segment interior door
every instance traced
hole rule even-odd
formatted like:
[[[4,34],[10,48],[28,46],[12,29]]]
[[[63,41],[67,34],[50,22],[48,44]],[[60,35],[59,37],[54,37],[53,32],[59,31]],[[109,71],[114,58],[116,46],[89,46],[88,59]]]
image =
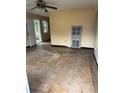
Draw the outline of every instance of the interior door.
[[[40,20],[35,19],[34,22],[35,33],[36,37],[35,35],[36,39],[36,43],[38,44],[42,42],[41,34],[40,21]]]
[[[80,26],[75,26],[73,27],[72,28],[72,47],[75,48],[80,48],[81,44],[81,35],[82,27]]]
[[[26,47],[30,46],[29,39],[28,30],[26,28]]]
[[[30,46],[32,46],[36,44],[36,40],[34,27],[34,23],[33,19],[27,19],[27,31],[28,29],[29,40]]]

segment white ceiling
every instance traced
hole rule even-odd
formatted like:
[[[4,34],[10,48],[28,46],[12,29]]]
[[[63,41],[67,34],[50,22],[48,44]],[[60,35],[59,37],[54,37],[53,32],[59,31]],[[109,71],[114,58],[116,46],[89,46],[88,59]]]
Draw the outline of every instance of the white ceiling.
[[[72,9],[85,8],[97,8],[98,4],[98,0],[45,0],[43,1],[48,2],[47,5],[54,6],[58,8],[58,10]],[[26,11],[28,11],[29,13],[29,9],[30,9],[36,6],[36,1],[38,0],[26,0]],[[31,11],[30,12],[32,13],[41,15],[48,16],[48,13],[44,13],[44,10],[35,9]],[[57,10],[54,10],[48,9],[49,12],[55,11]]]

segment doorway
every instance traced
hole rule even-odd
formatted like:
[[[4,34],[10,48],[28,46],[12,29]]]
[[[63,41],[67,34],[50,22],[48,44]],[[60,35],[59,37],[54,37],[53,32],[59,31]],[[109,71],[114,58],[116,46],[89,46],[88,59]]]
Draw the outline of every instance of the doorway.
[[[71,47],[74,48],[80,48],[81,46],[81,38],[82,30],[82,26],[73,26],[72,29],[72,42]]]
[[[41,20],[35,19],[34,20],[34,27],[35,31],[36,43],[38,44],[42,42],[41,34],[40,21]]]
[[[36,45],[36,41],[34,29],[34,24],[33,19],[27,19],[26,22],[26,31],[27,31],[26,35],[27,39],[26,38],[27,42],[25,43],[28,43],[27,46],[32,46]]]

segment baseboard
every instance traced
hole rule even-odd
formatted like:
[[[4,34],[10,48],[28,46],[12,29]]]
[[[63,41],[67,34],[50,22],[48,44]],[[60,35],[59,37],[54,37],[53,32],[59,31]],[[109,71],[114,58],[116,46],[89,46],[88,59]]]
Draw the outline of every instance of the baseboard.
[[[52,45],[50,46],[57,47],[67,47],[69,46],[59,45]]]
[[[36,47],[38,45],[36,44],[32,46],[26,46],[26,48]]]
[[[29,48],[31,46],[26,46],[26,48]]]
[[[94,59],[97,66],[97,70],[98,68],[98,62],[97,62],[95,54],[93,54]]]
[[[81,47],[81,49],[92,49],[94,52],[94,48],[85,47]]]
[[[73,48],[71,46],[59,45],[52,45],[51,43],[51,46],[58,47],[64,47]],[[81,47],[76,49],[92,49],[94,52],[94,48],[85,47]]]

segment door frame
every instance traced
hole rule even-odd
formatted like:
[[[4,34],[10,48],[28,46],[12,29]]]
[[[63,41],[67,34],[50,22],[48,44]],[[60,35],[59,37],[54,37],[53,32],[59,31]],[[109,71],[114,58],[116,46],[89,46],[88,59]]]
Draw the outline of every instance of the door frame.
[[[29,37],[29,42],[31,47],[32,46],[36,45],[35,30],[34,32],[34,22],[33,19],[27,18],[26,20],[26,24]],[[33,24],[32,26],[30,24],[29,26],[29,22],[31,24]],[[32,31],[29,30],[31,29]],[[32,35],[33,35],[33,36],[32,37]],[[32,27],[32,28],[31,28],[31,27]]]
[[[35,20],[38,21],[39,21],[39,27],[40,25],[39,31],[40,29],[39,33],[40,33],[41,42],[37,43],[37,39],[36,42],[36,44],[42,43],[42,37],[41,28],[42,30],[41,25],[41,20],[40,19],[33,19],[34,23],[35,23]],[[35,29],[35,24],[34,25],[34,31]],[[36,33],[35,31],[35,35],[36,37]]]

